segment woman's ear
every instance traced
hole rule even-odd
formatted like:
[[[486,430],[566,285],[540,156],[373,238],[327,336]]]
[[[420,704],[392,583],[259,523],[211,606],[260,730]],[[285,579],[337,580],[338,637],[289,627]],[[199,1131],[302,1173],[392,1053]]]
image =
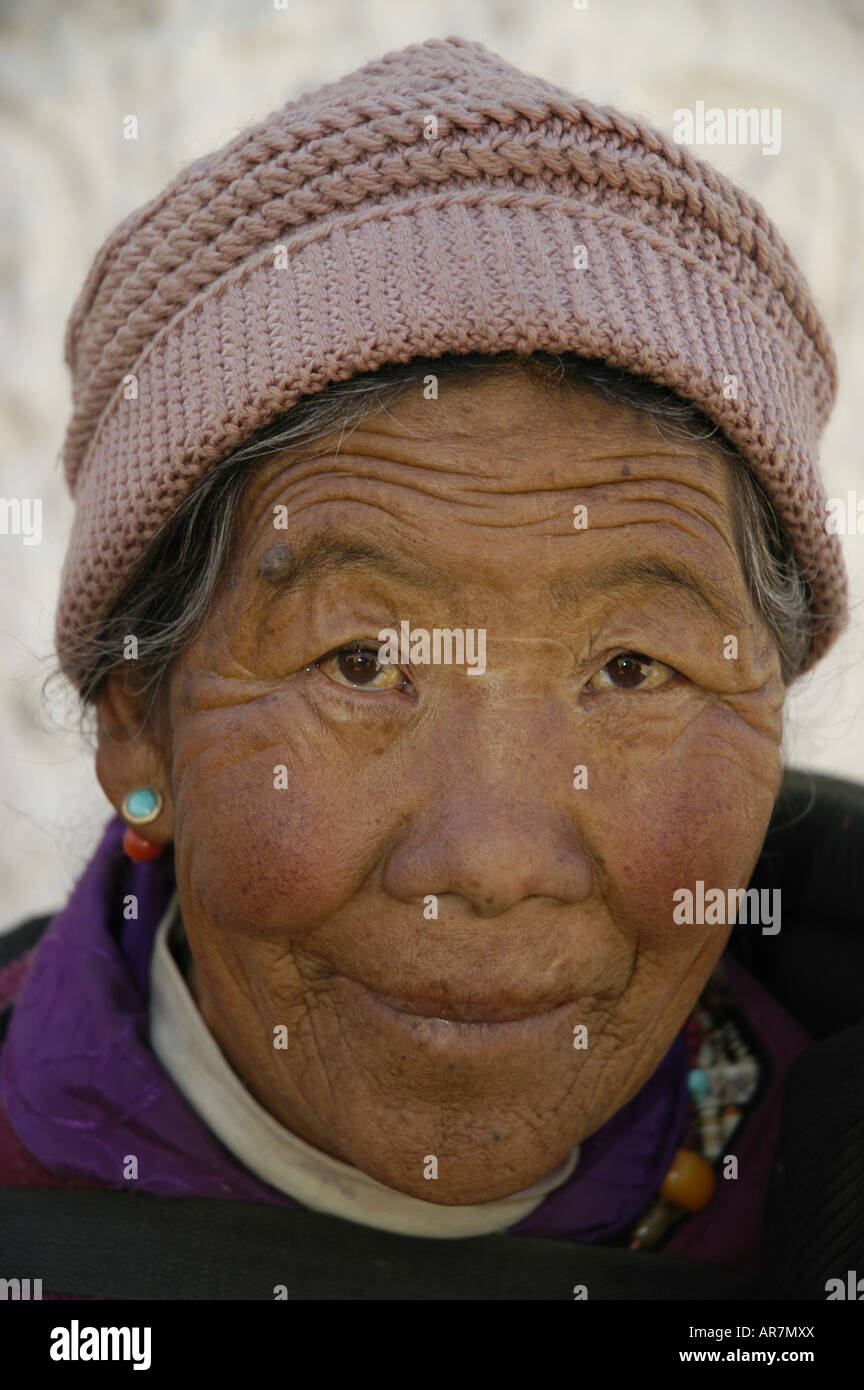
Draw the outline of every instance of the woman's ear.
[[[173,838],[173,804],[170,779],[170,731],[167,719],[158,712],[152,719],[143,713],[141,700],[129,689],[125,672],[112,672],[97,702],[98,720],[98,741],[96,759],[96,773],[103,790],[119,816],[126,796],[137,787],[148,786],[161,793],[163,808],[158,818],[146,827],[146,838],[156,844],[168,844]]]

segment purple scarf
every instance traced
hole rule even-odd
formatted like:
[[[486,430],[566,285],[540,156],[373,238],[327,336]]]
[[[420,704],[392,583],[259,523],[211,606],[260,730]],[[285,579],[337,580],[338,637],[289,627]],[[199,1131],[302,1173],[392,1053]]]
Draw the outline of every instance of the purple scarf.
[[[0,1088],[8,1117],[25,1146],[49,1169],[128,1189],[123,1177],[125,1156],[138,1157],[137,1189],[161,1195],[229,1198],[293,1206],[300,1205],[255,1177],[234,1158],[192,1109],[150,1049],[148,1033],[149,966],[156,930],[176,888],[172,852],[148,864],[133,864],[122,851],[123,821],[114,817],[64,909],[53,920],[42,939],[16,1003],[0,1063]],[[687,1106],[687,1054],[681,1035],[638,1095],[583,1144],[574,1174],[510,1231],[597,1243],[623,1234],[657,1193],[681,1138]],[[137,900],[137,919],[125,920],[124,901],[132,894]]]

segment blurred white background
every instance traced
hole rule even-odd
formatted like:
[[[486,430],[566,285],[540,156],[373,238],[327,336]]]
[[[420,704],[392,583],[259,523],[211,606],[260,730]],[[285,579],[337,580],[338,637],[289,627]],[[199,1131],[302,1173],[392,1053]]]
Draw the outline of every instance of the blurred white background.
[[[119,219],[157,193],[180,167],[298,95],[407,43],[454,34],[481,41],[513,63],[588,98],[645,118],[671,136],[676,107],[780,107],[783,149],[772,158],[755,146],[693,147],[761,200],[797,256],[835,341],[841,371],[840,394],[822,451],[828,496],[864,495],[860,426],[864,337],[864,262],[861,255],[864,188],[864,6],[855,0],[589,0],[584,10],[566,0],[159,0],[0,0],[0,119],[2,123],[0,318],[3,328],[0,421],[3,497],[42,497],[45,533],[40,546],[0,534],[0,932],[28,915],[61,907],[111,812],[93,773],[93,755],[78,733],[73,702],[46,704],[40,688],[51,667],[53,612],[71,509],[58,461],[70,401],[62,348],[65,319],[100,242]],[[864,780],[864,533],[844,538],[853,592],[853,617],[847,636],[790,697],[785,745],[787,763]],[[140,120],[138,141],[123,139],[123,119],[133,113]]]

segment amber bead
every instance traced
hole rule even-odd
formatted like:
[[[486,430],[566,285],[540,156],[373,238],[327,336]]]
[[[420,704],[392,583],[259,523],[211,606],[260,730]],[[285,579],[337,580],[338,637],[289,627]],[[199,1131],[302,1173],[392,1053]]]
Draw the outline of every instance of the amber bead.
[[[709,1162],[699,1154],[687,1149],[679,1149],[660,1189],[660,1196],[674,1205],[690,1212],[700,1212],[712,1199],[715,1189],[715,1173]]]

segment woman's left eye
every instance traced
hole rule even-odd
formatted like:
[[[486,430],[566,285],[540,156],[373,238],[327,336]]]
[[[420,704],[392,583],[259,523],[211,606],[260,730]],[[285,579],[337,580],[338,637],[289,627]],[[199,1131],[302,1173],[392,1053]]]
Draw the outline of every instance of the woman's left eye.
[[[678,674],[672,667],[643,654],[633,651],[627,651],[614,656],[587,684],[590,689],[650,690],[660,687]]]
[[[400,667],[394,664],[382,663],[378,656],[378,648],[357,643],[338,648],[312,664],[340,686],[357,689],[387,690],[403,688],[406,679]]]

